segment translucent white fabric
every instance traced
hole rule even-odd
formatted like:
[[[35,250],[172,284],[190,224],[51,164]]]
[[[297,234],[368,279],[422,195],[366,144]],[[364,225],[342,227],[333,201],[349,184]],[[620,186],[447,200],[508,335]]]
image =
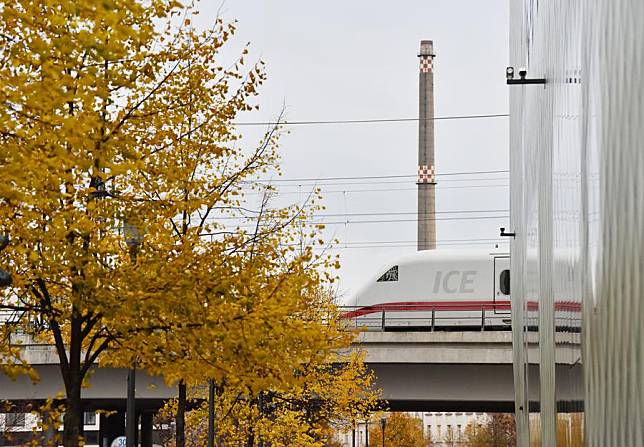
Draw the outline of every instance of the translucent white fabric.
[[[512,282],[515,382],[519,446],[528,446],[528,408],[540,408],[540,445],[556,446],[556,412],[585,411],[586,446],[643,446],[644,410],[644,287],[644,78],[644,0],[512,0],[511,4],[510,63],[518,74],[519,67],[526,67],[528,79],[546,77],[546,85],[510,85],[511,220],[516,237],[512,245]],[[573,381],[585,398],[583,403],[559,392],[556,380]],[[538,355],[531,359],[527,348],[528,338],[536,332],[539,343]],[[568,349],[561,355],[561,346],[578,346],[582,342],[583,351]],[[535,378],[529,374],[531,364],[538,365],[539,373]],[[573,374],[583,364],[584,376]]]

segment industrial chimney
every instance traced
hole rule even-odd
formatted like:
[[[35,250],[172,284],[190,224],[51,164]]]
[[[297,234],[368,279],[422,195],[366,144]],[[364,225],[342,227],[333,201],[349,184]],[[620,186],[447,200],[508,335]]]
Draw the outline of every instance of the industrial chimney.
[[[419,135],[418,158],[418,178],[417,182],[418,188],[418,232],[417,245],[418,251],[436,249],[435,198],[435,192],[436,180],[434,160],[434,102],[433,79],[433,60],[435,56],[433,52],[433,41],[424,39],[420,44],[419,61]]]

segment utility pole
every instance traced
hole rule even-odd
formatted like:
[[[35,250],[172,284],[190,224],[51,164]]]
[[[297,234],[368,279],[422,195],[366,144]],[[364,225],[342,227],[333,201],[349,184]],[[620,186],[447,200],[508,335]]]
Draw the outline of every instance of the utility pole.
[[[420,42],[419,62],[419,134],[418,157],[418,178],[417,182],[418,188],[418,230],[417,247],[418,251],[436,249],[435,198],[436,179],[434,159],[434,100],[433,77],[433,60],[435,56],[433,49],[433,40],[424,40]]]

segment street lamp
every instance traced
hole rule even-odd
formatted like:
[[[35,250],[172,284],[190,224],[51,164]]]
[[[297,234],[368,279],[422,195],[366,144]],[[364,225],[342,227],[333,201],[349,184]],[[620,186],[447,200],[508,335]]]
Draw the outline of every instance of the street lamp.
[[[136,447],[137,429],[136,406],[136,365],[128,370],[127,382],[126,417],[126,447]],[[123,226],[123,230],[127,247],[133,263],[136,261],[137,253],[142,242],[143,236],[137,227],[129,222],[125,221]]]
[[[387,421],[385,417],[383,416],[380,421],[381,425],[382,435],[382,447],[385,447],[385,430]]]

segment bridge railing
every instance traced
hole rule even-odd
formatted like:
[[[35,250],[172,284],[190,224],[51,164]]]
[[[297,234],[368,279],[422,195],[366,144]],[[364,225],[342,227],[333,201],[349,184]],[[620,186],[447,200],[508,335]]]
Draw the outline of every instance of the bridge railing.
[[[346,321],[349,327],[372,331],[400,331],[409,330],[420,331],[489,330],[511,330],[511,318],[508,305],[463,303],[461,306],[452,304],[448,306],[435,305],[429,306],[422,304],[415,305],[407,303],[403,306],[339,306],[341,318]]]

